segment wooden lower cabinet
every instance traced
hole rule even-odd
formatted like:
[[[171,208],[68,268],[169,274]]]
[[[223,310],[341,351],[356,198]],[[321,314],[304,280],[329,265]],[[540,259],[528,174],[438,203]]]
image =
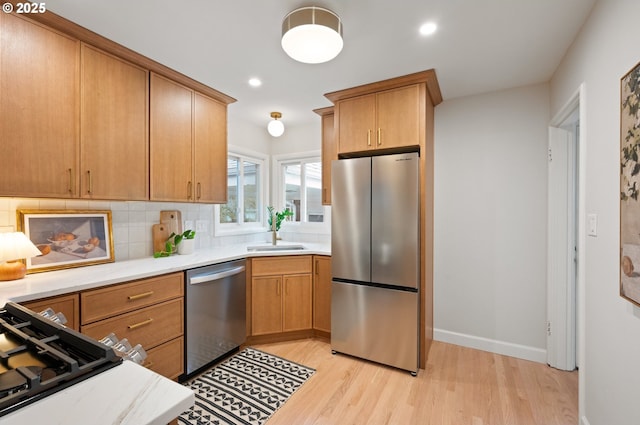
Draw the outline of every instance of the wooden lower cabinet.
[[[159,346],[147,351],[148,356],[143,364],[147,368],[170,379],[177,379],[183,373],[184,337],[181,336]]]
[[[330,337],[331,327],[331,256],[314,256],[313,296],[313,327],[314,331],[319,331],[320,336]]]
[[[117,316],[86,325],[82,325],[81,332],[95,339],[100,339],[112,332],[120,339],[127,338],[132,345],[139,344],[146,350],[150,349],[183,335],[183,321],[176,318],[182,318],[184,314],[182,298],[170,301]]]
[[[311,331],[312,327],[313,294],[312,277],[312,256],[287,256],[285,257],[264,257],[252,259],[252,270],[250,304],[251,316],[251,336],[274,335],[296,331]]]
[[[56,313],[62,312],[67,319],[65,326],[74,330],[79,331],[80,324],[79,311],[79,296],[76,292],[75,294],[69,294],[53,297],[40,299],[32,301],[21,303],[24,307],[28,308],[37,313],[38,313],[51,307]]]
[[[169,379],[175,379],[184,372],[184,274],[179,272],[86,291],[80,294],[81,308],[80,313],[81,323],[80,332],[99,340],[113,331],[119,339],[127,338],[131,345],[141,344],[148,355],[144,365]]]

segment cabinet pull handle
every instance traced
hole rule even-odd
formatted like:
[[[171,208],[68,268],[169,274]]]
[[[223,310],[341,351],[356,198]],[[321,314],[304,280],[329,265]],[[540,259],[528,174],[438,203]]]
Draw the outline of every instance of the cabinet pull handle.
[[[73,194],[73,173],[72,168],[69,168],[68,171],[69,179],[68,192],[71,194]]]
[[[190,181],[188,182],[187,191],[187,199],[191,200],[192,198],[192,182]]]
[[[141,294],[132,295],[128,296],[128,300],[131,301],[143,298],[148,297],[154,294],[154,291],[147,291],[149,292],[139,293]]]
[[[142,326],[148,325],[152,323],[154,319],[150,318],[142,322],[137,323],[132,325],[128,325],[128,329],[131,330],[138,328]]]
[[[145,363],[144,366],[145,368],[150,369],[154,364],[154,362],[147,362],[149,363]]]
[[[278,280],[276,290],[276,295],[280,295],[281,290],[280,286],[280,282]]]
[[[371,132],[370,128],[367,132],[367,145],[370,146],[371,146]]]
[[[88,194],[92,194],[92,178],[91,171],[89,170],[87,170],[88,182],[88,188],[87,192]]]
[[[198,200],[201,199],[201,184],[202,183],[198,182],[196,187],[197,189],[197,198]]]
[[[318,275],[319,273],[319,261],[317,258],[315,261],[315,274]]]
[[[377,133],[377,143],[379,147],[382,143],[381,142],[381,128],[378,128]]]

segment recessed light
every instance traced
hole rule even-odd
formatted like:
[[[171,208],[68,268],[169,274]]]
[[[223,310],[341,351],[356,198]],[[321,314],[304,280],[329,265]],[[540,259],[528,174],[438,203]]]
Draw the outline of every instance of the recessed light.
[[[437,25],[433,22],[428,22],[421,25],[419,30],[421,35],[430,35],[434,33],[437,29]]]
[[[262,83],[260,79],[256,78],[250,78],[248,82],[250,86],[254,87],[258,87],[261,86]]]

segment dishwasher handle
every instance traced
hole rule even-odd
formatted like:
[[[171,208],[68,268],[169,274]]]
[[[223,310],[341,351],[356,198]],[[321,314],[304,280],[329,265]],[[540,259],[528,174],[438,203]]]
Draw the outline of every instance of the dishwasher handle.
[[[241,273],[245,270],[245,266],[234,267],[234,268],[218,272],[196,275],[189,278],[189,284],[194,285],[222,279],[231,276]]]

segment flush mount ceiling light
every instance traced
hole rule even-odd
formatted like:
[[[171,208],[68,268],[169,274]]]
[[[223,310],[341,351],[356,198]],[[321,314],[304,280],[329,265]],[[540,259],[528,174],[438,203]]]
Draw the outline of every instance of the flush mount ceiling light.
[[[280,137],[284,132],[284,126],[282,122],[277,120],[283,116],[280,112],[271,112],[270,116],[273,118],[268,124],[267,129],[270,135],[274,137]]]
[[[340,18],[333,12],[327,9],[312,6],[297,9],[289,13],[284,19],[282,25],[282,47],[287,54],[296,61],[312,64],[322,63],[331,60],[337,56],[343,48],[342,25]]]

